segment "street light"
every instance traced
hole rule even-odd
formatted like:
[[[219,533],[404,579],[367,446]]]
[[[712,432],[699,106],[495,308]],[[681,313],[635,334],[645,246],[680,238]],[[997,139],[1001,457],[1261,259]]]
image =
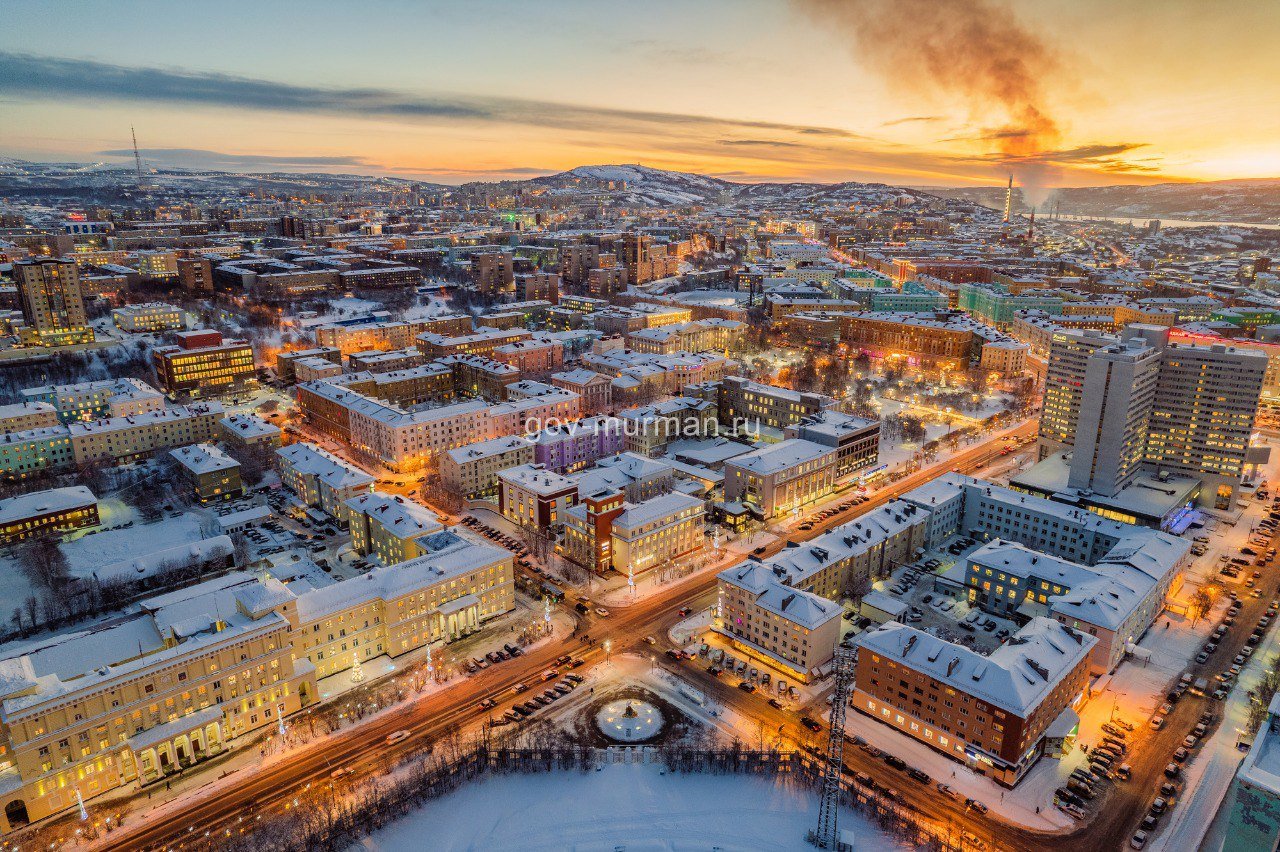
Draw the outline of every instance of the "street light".
[[[612,644],[610,639],[605,639],[603,643],[603,647],[606,654],[606,662],[608,663],[610,659],[611,648]]]

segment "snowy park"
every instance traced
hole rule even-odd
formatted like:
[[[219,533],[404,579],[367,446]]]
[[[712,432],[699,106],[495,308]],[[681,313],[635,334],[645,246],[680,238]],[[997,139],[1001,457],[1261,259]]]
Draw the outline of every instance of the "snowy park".
[[[378,852],[409,852],[429,848],[443,852],[454,850],[550,850],[652,852],[680,852],[684,850],[811,850],[804,833],[814,825],[818,804],[816,793],[782,780],[737,776],[669,774],[656,765],[612,764],[595,771],[493,777],[467,786],[372,835],[363,845]],[[905,848],[852,811],[841,810],[838,823],[859,852],[875,852]]]

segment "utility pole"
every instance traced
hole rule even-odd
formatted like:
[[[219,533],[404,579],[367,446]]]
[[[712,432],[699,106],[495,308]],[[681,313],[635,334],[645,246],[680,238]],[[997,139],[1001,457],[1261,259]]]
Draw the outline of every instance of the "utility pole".
[[[838,810],[841,790],[840,785],[843,769],[844,725],[845,714],[854,674],[854,651],[838,646],[833,659],[833,673],[834,687],[830,715],[830,729],[825,772],[822,787],[818,827],[810,833],[809,839],[817,848],[837,851],[841,849],[838,830]]]

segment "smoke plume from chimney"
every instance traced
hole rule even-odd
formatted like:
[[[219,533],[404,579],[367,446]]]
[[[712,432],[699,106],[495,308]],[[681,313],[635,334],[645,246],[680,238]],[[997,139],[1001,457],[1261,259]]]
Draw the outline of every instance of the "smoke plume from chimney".
[[[855,59],[883,76],[892,85],[915,92],[927,89],[964,98],[976,123],[998,127],[983,137],[994,143],[1022,184],[1024,197],[1032,206],[1044,201],[1047,165],[1038,157],[1057,143],[1060,129],[1049,114],[1042,83],[1059,71],[1058,62],[1044,42],[1015,19],[1008,8],[991,0],[792,0],[795,4],[825,29],[836,28],[849,36],[849,48]],[[995,122],[987,118],[997,109],[1002,114]]]

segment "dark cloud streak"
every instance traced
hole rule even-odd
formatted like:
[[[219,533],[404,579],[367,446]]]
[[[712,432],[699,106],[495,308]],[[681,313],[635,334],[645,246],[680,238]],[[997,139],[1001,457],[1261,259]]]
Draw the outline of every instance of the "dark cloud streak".
[[[651,132],[659,126],[709,131],[743,129],[852,138],[857,135],[841,129],[655,111],[631,110],[519,99],[454,95],[421,95],[376,88],[317,88],[208,72],[132,67],[92,61],[38,56],[0,51],[0,94],[41,99],[56,97],[89,100],[121,100],[296,113],[316,113],[438,121],[501,122],[567,130],[598,130],[605,126],[616,132]]]

